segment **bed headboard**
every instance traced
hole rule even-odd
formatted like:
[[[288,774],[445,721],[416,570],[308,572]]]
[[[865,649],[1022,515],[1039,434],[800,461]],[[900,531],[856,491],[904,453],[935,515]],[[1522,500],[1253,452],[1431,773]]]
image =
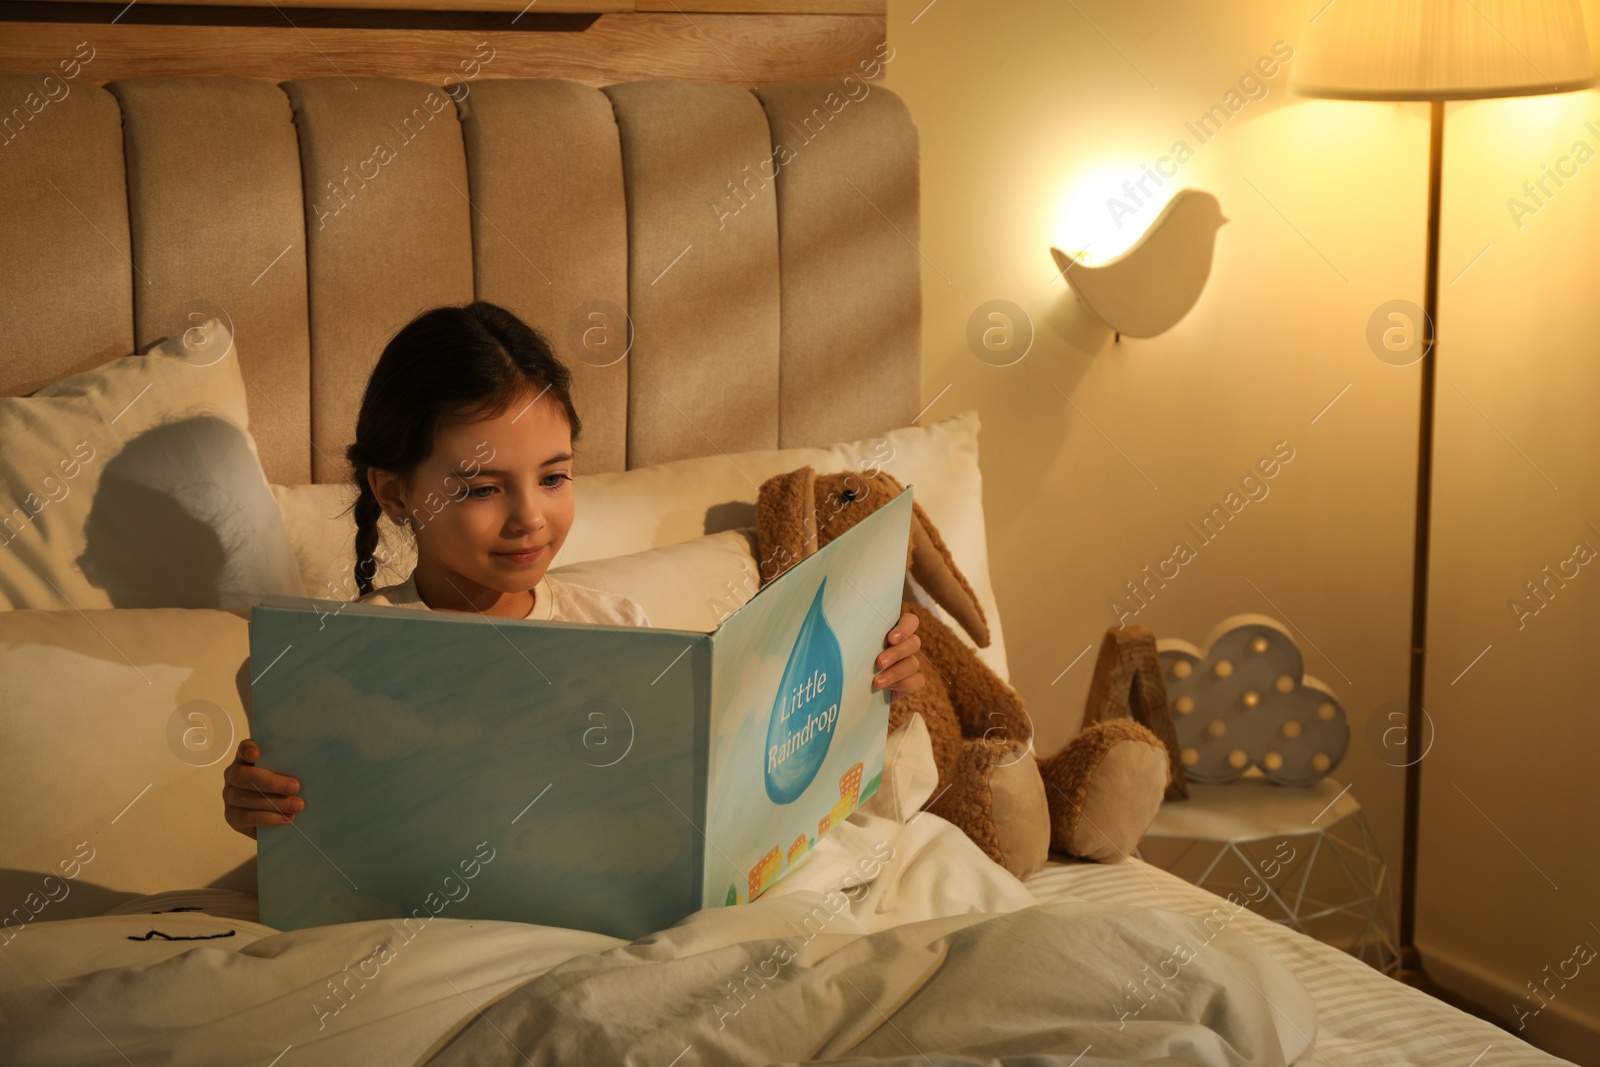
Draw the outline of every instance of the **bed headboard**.
[[[340,481],[364,381],[388,337],[425,307],[480,298],[507,305],[545,333],[573,370],[575,401],[585,422],[576,471],[592,474],[719,452],[830,444],[908,424],[921,408],[917,133],[900,99],[876,84],[830,79],[747,88],[685,81],[630,81],[600,89],[560,80],[500,78],[449,87],[401,79],[335,77],[283,82],[220,77],[146,77],[92,84],[14,75],[0,81],[0,292],[0,394],[15,395],[158,342],[195,309],[219,308],[232,323],[249,392],[251,427],[272,483]]]

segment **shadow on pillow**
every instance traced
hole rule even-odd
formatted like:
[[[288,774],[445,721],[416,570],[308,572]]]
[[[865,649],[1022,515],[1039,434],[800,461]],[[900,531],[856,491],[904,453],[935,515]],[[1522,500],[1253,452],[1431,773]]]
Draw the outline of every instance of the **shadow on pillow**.
[[[85,526],[85,549],[76,562],[88,581],[105,592],[116,608],[171,607],[241,609],[260,591],[299,585],[296,562],[260,548],[261,531],[279,520],[272,497],[256,485],[263,479],[246,435],[228,420],[204,415],[162,424],[138,435],[105,465]]]

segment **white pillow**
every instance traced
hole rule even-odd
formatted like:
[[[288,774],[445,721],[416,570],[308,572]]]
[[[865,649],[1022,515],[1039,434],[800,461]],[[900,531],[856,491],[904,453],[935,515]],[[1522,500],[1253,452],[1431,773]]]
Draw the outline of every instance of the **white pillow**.
[[[755,558],[756,540],[753,526],[618,557],[552,567],[548,573],[558,580],[627,596],[641,605],[652,627],[710,633],[760,590]]]
[[[253,893],[255,841],[229,828],[223,818],[222,773],[247,730],[237,677],[249,653],[246,621],[231,612],[190,609],[0,612],[0,789],[0,900],[0,944],[31,922],[99,914],[128,896],[219,884]]]
[[[565,562],[620,555],[724,530],[754,525],[759,488],[768,477],[809,465],[821,475],[851,470],[869,474],[881,468],[912,489],[914,499],[928,515],[977,596],[991,633],[991,644],[976,653],[1003,680],[1008,676],[1001,624],[990,578],[978,456],[978,412],[968,410],[927,427],[900,427],[882,436],[820,448],[799,448],[709,456],[575,478],[576,516],[559,559]],[[970,648],[976,647],[970,636],[913,583],[913,595]]]
[[[66,609],[183,607],[243,610],[263,593],[303,594],[298,567],[249,433],[245,387],[228,327],[213,318],[143,355],[128,356],[46,386],[27,398],[0,398],[0,550],[0,608]]]
[[[710,456],[573,479],[577,505],[574,524],[551,572],[560,576],[567,567],[597,559],[611,559],[753,525],[760,486],[768,477],[810,464],[820,475],[849,470],[870,473],[880,467],[913,489],[914,498],[928,515],[977,595],[990,629],[991,645],[976,652],[1004,680],[1008,675],[1001,624],[990,579],[978,457],[979,415],[971,410],[928,426],[899,428],[882,436],[820,448],[785,449]],[[273,488],[298,555],[307,595],[337,599],[355,599],[352,579],[354,522],[347,510],[354,497],[354,487],[334,484]],[[395,563],[380,567],[377,585],[396,584],[409,576],[416,557],[402,530],[380,519],[380,545]],[[913,581],[913,594],[971,648],[977,646]],[[665,626],[670,615],[641,600],[652,623]]]

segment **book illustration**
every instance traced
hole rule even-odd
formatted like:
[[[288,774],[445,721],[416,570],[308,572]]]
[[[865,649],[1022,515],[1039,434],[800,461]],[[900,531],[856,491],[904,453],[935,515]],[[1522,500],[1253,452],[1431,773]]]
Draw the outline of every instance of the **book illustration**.
[[[840,780],[839,787],[840,798],[849,797],[853,809],[861,793],[861,781],[864,768],[864,764],[858,763],[849,769]]]
[[[748,872],[749,894],[747,899],[754,899],[777,879],[781,863],[780,850],[775,846]]]
[[[790,804],[812,783],[826,756],[839,715],[839,695],[843,671],[839,643],[823,611],[823,597],[828,581],[824,576],[810,607],[786,665],[772,711],[767,736],[767,763],[764,778],[767,796],[776,804]]]
[[[858,762],[848,769],[839,781],[839,797],[830,810],[819,822],[818,837],[823,836],[834,826],[845,820],[871,793],[862,794],[861,781],[865,764]],[[745,899],[753,900],[775,881],[780,868],[779,848],[775,846],[750,870],[748,880],[749,896]],[[793,867],[814,844],[816,840],[802,831],[788,848],[781,869],[786,872]],[[738,903],[738,893],[730,886],[731,903]],[[880,773],[871,783],[872,789],[876,788]]]
[[[787,851],[787,866],[792,867],[801,856],[809,849],[811,841],[803,831],[795,840]]]
[[[846,772],[839,782],[839,797],[830,810],[819,822],[818,836],[824,835],[834,826],[843,821],[857,807],[859,802],[866,798],[861,795],[861,779],[864,768],[863,764],[857,763]],[[872,784],[875,789],[878,778],[875,777]]]

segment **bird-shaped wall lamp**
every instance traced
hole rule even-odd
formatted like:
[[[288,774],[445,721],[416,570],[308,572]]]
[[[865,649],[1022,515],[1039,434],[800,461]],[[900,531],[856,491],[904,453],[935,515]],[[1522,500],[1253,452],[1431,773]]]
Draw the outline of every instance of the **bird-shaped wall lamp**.
[[[1211,270],[1216,231],[1227,222],[1214,195],[1195,189],[1182,189],[1173,196],[1148,229],[1129,249],[1104,263],[1092,266],[1071,254],[1052,246],[1051,254],[1073,290],[1094,315],[1119,334],[1142,338],[1157,336],[1175,325],[1196,303]]]

